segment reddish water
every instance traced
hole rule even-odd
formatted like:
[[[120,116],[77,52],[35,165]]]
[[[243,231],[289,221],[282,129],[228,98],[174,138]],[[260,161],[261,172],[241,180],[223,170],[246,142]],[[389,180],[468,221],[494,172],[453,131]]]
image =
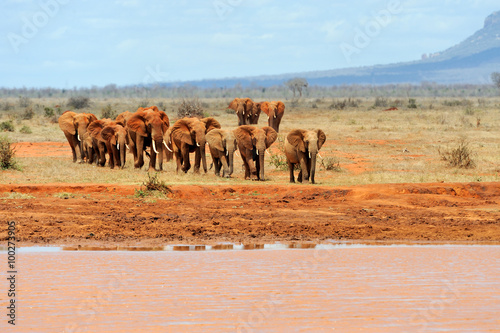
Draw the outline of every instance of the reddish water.
[[[163,251],[159,252],[91,251],[27,252],[18,254],[18,314],[15,330],[7,326],[4,314],[0,323],[0,332],[256,332],[344,332],[357,330],[374,332],[429,331],[500,331],[500,246],[391,246],[369,247],[358,246],[323,250],[313,249],[234,251]],[[5,313],[7,285],[2,278],[0,300]]]

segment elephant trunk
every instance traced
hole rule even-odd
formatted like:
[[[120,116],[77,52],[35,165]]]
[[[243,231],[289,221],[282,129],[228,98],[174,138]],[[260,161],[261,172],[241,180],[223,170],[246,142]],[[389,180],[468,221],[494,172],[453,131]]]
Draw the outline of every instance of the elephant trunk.
[[[204,172],[207,173],[207,169],[206,152],[206,143],[204,142],[200,144],[200,151],[203,168]]]
[[[310,175],[310,181],[313,185],[315,183],[314,176],[315,178],[315,174],[316,162],[317,152],[313,152],[311,158],[310,164],[311,162]]]
[[[120,164],[119,164],[122,169],[125,167],[126,159],[126,145],[124,137],[123,139],[119,140],[117,147],[119,150],[119,160]]]
[[[231,176],[233,172],[233,164],[234,150],[230,150],[232,151],[228,151],[227,153],[229,168],[229,176]]]
[[[259,149],[257,150],[258,154],[258,166],[259,164],[258,172],[258,176],[259,180],[263,181],[265,180],[264,175],[264,162],[265,152],[265,148],[263,149]]]

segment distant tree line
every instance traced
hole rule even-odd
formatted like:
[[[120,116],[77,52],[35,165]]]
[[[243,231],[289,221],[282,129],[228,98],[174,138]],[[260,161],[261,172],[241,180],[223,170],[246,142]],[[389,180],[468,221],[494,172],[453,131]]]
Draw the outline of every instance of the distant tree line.
[[[255,85],[244,87],[238,84],[232,87],[221,87],[201,88],[188,84],[172,87],[159,85],[145,86],[118,86],[113,84],[102,87],[93,86],[89,88],[62,89],[58,88],[0,88],[0,98],[16,97],[43,98],[67,98],[84,96],[91,98],[225,98],[230,99],[237,96],[248,97],[257,100],[307,98],[342,98],[349,97],[353,98],[385,97],[487,97],[498,96],[500,87],[498,83],[492,84],[459,84],[445,85],[427,82],[414,84],[361,85],[357,84],[334,86],[313,86],[307,85],[307,81],[288,81],[284,84],[270,87],[262,87]],[[494,82],[500,82],[500,73],[499,77],[491,75]]]

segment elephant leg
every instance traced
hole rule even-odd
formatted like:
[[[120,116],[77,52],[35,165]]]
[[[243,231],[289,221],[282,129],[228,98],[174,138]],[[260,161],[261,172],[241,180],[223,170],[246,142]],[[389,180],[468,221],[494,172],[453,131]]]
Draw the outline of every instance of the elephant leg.
[[[69,144],[72,151],[73,162],[75,163],[77,160],[77,155],[75,147],[78,145],[78,141],[75,135],[72,135],[68,133],[64,133],[67,139]]]
[[[144,164],[144,138],[141,136],[137,134],[136,137],[137,140],[136,143],[137,158],[135,160],[134,167],[140,169]]]
[[[154,172],[156,169],[156,164],[157,154],[153,151],[155,150],[151,149],[150,158],[150,160],[148,172]]]
[[[184,171],[186,174],[191,167],[189,156],[189,148],[187,147],[186,146],[184,150],[182,153],[183,155],[182,160],[183,164],[182,171]]]
[[[194,173],[198,173],[200,172],[201,158],[201,151],[198,146],[197,149],[195,151],[195,156],[194,169]]]
[[[241,154],[243,161],[243,166],[245,170],[245,180],[249,180],[250,178],[250,166],[248,161],[246,157],[241,152]],[[250,153],[251,155],[251,152]]]
[[[180,151],[176,151],[175,154],[177,168],[176,166],[176,173],[178,173],[182,166],[182,155]]]
[[[295,164],[290,162],[291,161],[287,161],[288,166],[290,173],[290,183],[295,183],[294,172],[294,168]]]
[[[215,173],[216,176],[220,176],[220,172],[221,166],[220,158],[213,158],[213,161]]]
[[[307,161],[304,159],[300,159],[300,163],[301,171],[300,173],[301,179],[297,181],[301,182],[305,182],[309,180],[308,165]]]
[[[219,171],[222,166],[223,170],[222,176],[226,178],[229,178],[230,176],[229,172],[229,168],[227,160],[227,158],[224,154],[220,159],[219,169]]]

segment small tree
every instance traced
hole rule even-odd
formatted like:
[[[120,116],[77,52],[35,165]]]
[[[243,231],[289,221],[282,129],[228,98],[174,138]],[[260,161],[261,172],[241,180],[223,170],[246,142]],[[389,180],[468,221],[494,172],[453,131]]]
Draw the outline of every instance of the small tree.
[[[76,97],[72,97],[68,100],[67,104],[70,108],[77,109],[81,109],[86,108],[90,106],[90,98],[88,97],[82,96],[78,96]]]
[[[299,98],[302,97],[302,89],[308,87],[308,83],[306,79],[304,78],[294,78],[285,82],[285,85],[293,92],[293,96],[295,99],[296,93],[297,91],[299,94]]]
[[[491,74],[491,78],[493,82],[497,87],[498,88],[500,89],[500,72],[494,72]]]

